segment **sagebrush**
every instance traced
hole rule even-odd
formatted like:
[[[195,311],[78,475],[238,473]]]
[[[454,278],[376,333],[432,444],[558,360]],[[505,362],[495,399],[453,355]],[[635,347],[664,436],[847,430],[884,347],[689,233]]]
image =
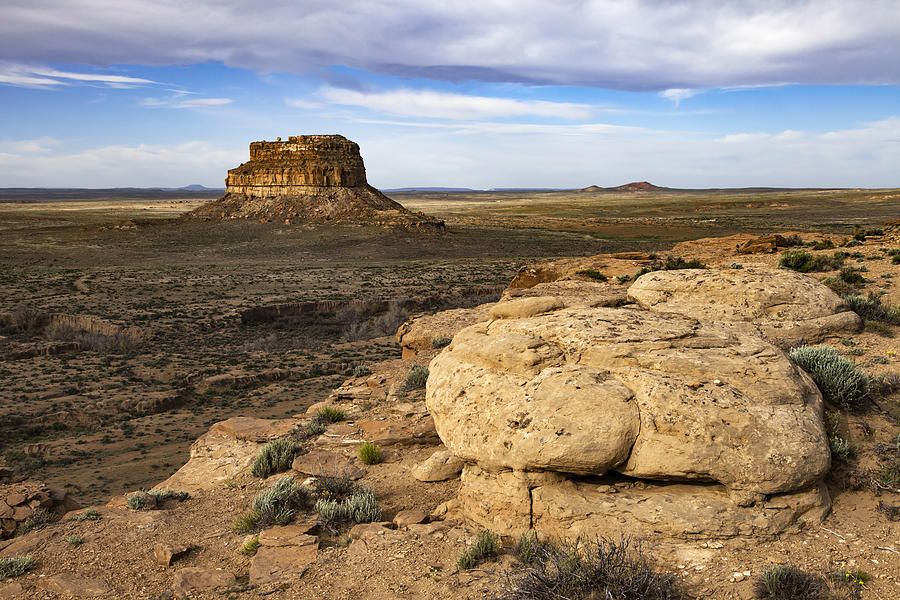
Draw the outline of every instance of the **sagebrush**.
[[[792,349],[789,354],[792,360],[812,377],[822,393],[826,401],[850,411],[858,411],[866,406],[869,398],[869,377],[852,362],[839,354],[835,349],[827,346],[802,346]]]

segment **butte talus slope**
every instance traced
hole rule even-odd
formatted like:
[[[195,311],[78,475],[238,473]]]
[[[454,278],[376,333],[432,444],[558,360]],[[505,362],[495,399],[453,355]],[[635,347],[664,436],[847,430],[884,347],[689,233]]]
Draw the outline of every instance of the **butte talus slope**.
[[[290,136],[286,141],[258,141],[250,144],[250,161],[228,171],[225,196],[188,213],[187,217],[211,220],[244,218],[268,221],[283,221],[287,224],[315,221],[341,221],[394,226],[421,230],[440,231],[444,229],[443,221],[418,213],[411,212],[367,183],[364,164],[357,144],[339,135]]]

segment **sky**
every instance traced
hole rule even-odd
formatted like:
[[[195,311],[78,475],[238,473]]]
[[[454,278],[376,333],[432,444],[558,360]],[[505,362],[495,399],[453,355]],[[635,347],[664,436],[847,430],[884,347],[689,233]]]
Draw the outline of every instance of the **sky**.
[[[381,188],[428,186],[577,188],[645,180],[669,187],[900,187],[900,0],[281,0],[0,0],[0,187],[177,187],[190,184],[223,187],[226,171],[247,160],[249,142],[293,135],[339,133],[360,144],[370,183]]]

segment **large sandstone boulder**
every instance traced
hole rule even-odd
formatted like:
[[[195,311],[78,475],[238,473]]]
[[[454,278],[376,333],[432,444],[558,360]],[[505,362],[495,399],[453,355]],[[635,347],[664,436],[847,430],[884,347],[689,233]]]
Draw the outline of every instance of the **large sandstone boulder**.
[[[830,455],[822,421],[822,397],[812,381],[780,350],[757,336],[739,333],[723,325],[704,323],[688,316],[626,308],[564,308],[532,316],[505,318],[474,325],[458,333],[449,347],[431,362],[426,401],[440,437],[453,455],[478,466],[479,472],[519,480],[550,477],[550,483],[559,484],[576,476],[600,477],[610,471],[653,481],[691,482],[717,491],[723,506],[761,506],[767,497],[815,488],[830,466]],[[527,490],[546,485],[546,481],[521,485],[487,485],[485,477],[464,473],[460,495],[463,510],[478,504],[463,499],[482,496],[476,489],[505,490],[493,503],[512,493],[516,514],[531,504],[516,504],[530,495]],[[797,520],[796,510],[788,518],[765,520],[766,511],[757,510],[753,530],[777,531]],[[522,523],[502,510],[492,510],[490,519]],[[814,493],[816,508],[827,506],[827,496]],[[723,531],[709,524],[710,535]],[[704,527],[694,522],[686,531]]]
[[[814,278],[794,271],[756,267],[739,269],[688,269],[652,272],[639,277],[628,290],[628,299],[651,311],[679,313],[705,321],[725,324],[738,331],[758,335],[780,346],[799,345],[818,342],[830,336],[844,335],[858,331],[862,321],[837,294]]]

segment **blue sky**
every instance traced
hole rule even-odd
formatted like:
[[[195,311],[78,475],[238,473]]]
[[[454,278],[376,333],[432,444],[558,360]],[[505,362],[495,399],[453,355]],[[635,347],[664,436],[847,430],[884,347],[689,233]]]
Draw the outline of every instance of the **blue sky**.
[[[0,187],[222,186],[226,170],[247,159],[250,141],[315,133],[340,133],[359,143],[374,186],[555,187],[611,186],[639,179],[674,187],[784,186],[900,187],[900,1],[847,1],[473,0],[277,0],[263,3],[244,0],[37,0],[0,3]]]

